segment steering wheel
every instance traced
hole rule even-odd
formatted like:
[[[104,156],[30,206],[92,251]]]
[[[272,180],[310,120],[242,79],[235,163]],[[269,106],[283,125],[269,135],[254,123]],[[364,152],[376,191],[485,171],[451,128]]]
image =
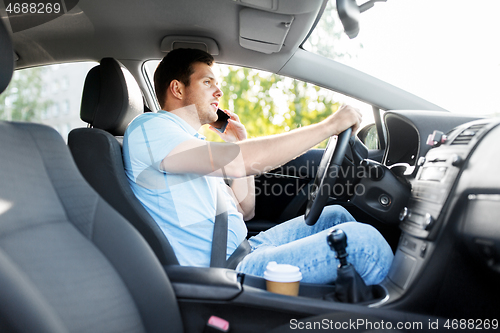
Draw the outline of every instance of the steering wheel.
[[[338,178],[341,173],[340,170],[346,151],[352,131],[353,129],[349,128],[338,135],[337,140],[336,141],[334,136],[329,139],[327,146],[321,160],[312,188],[312,192],[309,196],[305,213],[305,221],[307,225],[314,225],[317,221],[329,197],[329,195]]]

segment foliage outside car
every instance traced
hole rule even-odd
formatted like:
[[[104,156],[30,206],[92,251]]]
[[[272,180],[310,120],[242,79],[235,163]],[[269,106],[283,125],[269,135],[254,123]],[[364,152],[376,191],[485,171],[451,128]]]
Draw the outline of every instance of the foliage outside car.
[[[341,105],[334,97],[334,93],[306,83],[275,75],[245,68],[230,67],[221,67],[221,75],[222,79],[221,88],[223,95],[220,101],[222,107],[232,110],[237,113],[247,130],[249,137],[255,137],[286,132],[299,127],[315,123],[320,121],[337,110]],[[205,128],[202,133],[211,141],[220,141],[218,136]],[[326,147],[326,141],[321,146]]]
[[[42,74],[45,68],[39,67],[26,70],[21,70],[15,72],[9,85],[5,92],[0,95],[0,119],[11,121],[21,121],[36,122],[40,120],[42,112],[50,106],[51,102],[43,99],[42,95],[43,83]]]

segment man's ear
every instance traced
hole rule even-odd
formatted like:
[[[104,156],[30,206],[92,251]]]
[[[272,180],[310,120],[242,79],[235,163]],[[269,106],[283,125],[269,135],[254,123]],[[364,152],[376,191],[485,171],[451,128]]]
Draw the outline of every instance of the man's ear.
[[[179,100],[183,99],[185,91],[185,87],[183,83],[177,80],[173,80],[170,82],[169,89],[170,93],[172,94],[174,98],[181,99]]]

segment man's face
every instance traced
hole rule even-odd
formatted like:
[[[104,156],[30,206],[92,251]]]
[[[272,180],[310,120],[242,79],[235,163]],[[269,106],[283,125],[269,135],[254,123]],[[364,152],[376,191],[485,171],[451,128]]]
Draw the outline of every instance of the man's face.
[[[195,105],[197,110],[201,125],[211,123],[217,121],[217,111],[220,97],[222,96],[222,91],[219,89],[217,81],[211,67],[204,63],[197,62],[193,66],[194,72],[190,77],[190,85],[186,87],[186,93],[185,106]]]

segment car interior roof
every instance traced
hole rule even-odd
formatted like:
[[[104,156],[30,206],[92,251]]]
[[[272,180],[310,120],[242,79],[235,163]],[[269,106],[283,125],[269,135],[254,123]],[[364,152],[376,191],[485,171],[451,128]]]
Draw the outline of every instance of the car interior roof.
[[[129,1],[116,0],[104,1],[81,0],[66,14],[44,24],[13,34],[13,43],[18,59],[15,68],[23,68],[37,65],[80,60],[99,60],[104,57],[112,57],[122,60],[139,60],[161,58],[165,54],[160,51],[160,45],[163,38],[171,35],[208,37],[214,39],[218,45],[220,53],[215,56],[217,62],[248,66],[276,72],[286,63],[302,43],[320,15],[326,4],[324,0],[272,0],[273,9],[262,9],[263,2],[256,0],[207,0],[203,1],[185,0],[181,1],[171,0]],[[282,48],[279,52],[269,55],[239,46],[240,19],[239,13],[244,7],[271,13],[278,16],[285,14],[293,15],[293,20]],[[21,15],[10,19],[20,24],[30,17]],[[6,21],[6,13],[2,12],[2,19]],[[178,15],[179,11],[190,15]]]

